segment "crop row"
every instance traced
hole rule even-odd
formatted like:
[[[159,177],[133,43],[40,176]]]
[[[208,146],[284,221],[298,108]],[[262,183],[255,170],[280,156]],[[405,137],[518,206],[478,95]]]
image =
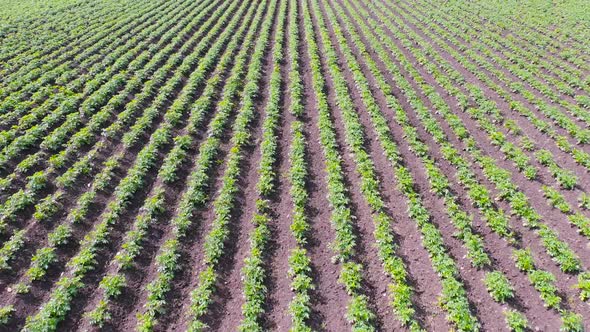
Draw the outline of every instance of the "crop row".
[[[566,264],[565,267],[562,264],[562,268],[569,268],[567,264],[572,263],[571,267],[574,268],[578,266],[574,257],[570,261],[571,254],[568,250],[567,245],[562,243],[556,238],[555,234],[544,225],[536,223],[535,227],[541,227],[540,234],[548,251],[553,256],[557,256],[561,263]],[[461,176],[460,181],[465,181],[474,176],[467,177],[469,165],[465,163],[456,151],[450,144],[438,125],[425,125],[425,129],[430,133],[431,133],[437,142],[442,145],[448,145],[442,151],[446,158],[450,158],[451,163],[459,165],[463,164],[463,173]],[[434,119],[427,113],[425,108],[423,106],[418,114],[422,121],[429,121],[425,123],[433,123]],[[496,168],[495,169],[490,159],[481,158],[478,162],[482,159],[486,161],[484,167],[490,168],[490,171],[500,174]],[[481,206],[485,202],[484,198],[486,198],[480,195],[474,197],[478,199],[476,204]],[[505,225],[499,228],[492,226],[492,230],[495,228],[507,235],[510,234],[505,231]],[[516,206],[513,207],[522,209],[522,212],[527,212],[526,205]],[[401,54],[397,53],[398,58],[403,58]],[[440,103],[435,103],[435,105],[443,105]],[[418,103],[418,98],[413,101]],[[484,187],[479,187],[480,192],[483,188]],[[493,221],[499,221],[496,217]],[[487,202],[492,202],[488,198]],[[502,178],[496,178],[497,181]],[[475,146],[471,143],[471,147]],[[455,124],[460,123],[455,121]]]
[[[180,254],[180,242],[191,225],[194,211],[208,200],[206,190],[210,179],[209,174],[219,151],[220,137],[233,110],[235,99],[239,93],[241,87],[238,83],[243,77],[246,65],[246,57],[251,46],[257,23],[263,11],[263,6],[248,3],[249,8],[242,25],[232,39],[230,50],[222,59],[219,64],[223,68],[229,65],[232,58],[232,54],[239,46],[238,42],[248,30],[241,48],[234,61],[234,65],[224,88],[222,99],[217,103],[218,107],[214,117],[209,124],[207,139],[201,143],[195,164],[187,180],[187,188],[180,199],[178,212],[171,222],[172,227],[171,235],[164,243],[156,258],[158,273],[152,281],[147,286],[148,293],[143,312],[138,315],[137,327],[141,330],[151,330],[156,323],[156,319],[162,311],[166,302],[162,301],[171,288],[171,282],[179,268],[177,261]],[[196,110],[206,113],[212,105],[204,99],[198,99]],[[234,21],[232,25],[233,30],[238,23]]]
[[[141,184],[143,180],[141,178],[149,168],[145,165],[153,166],[153,161],[156,156],[157,148],[168,141],[169,133],[173,125],[169,121],[155,132],[149,145],[143,148],[138,157],[138,161],[127,176],[120,184],[118,188],[115,192],[115,196],[121,196],[119,201],[114,201],[109,206],[109,211],[103,214],[103,222],[96,226],[100,229],[109,226],[118,220],[118,216],[122,211],[122,207],[126,206],[126,202],[132,197],[128,194],[138,189],[137,185]],[[73,266],[90,265],[94,264],[93,257],[95,255],[96,245],[101,244],[94,241],[93,235],[96,235],[97,230],[96,227],[94,232],[86,236],[86,241],[90,241],[87,245],[83,244],[82,247],[87,249],[86,252],[82,251],[72,261]],[[87,209],[86,203],[93,198],[82,194],[80,204],[83,205],[73,211],[82,212]],[[173,119],[179,117],[171,115],[176,112],[182,112],[183,110],[171,107],[168,112],[166,119]],[[216,53],[212,52],[210,57],[204,57],[210,61],[215,61],[216,57]],[[187,63],[197,60],[197,57],[187,57]],[[223,38],[218,41],[219,46],[223,44]],[[106,237],[107,234],[100,233],[100,237]],[[215,30],[208,32],[215,35]],[[203,70],[207,69],[207,66],[202,66]],[[137,169],[137,175],[132,170]],[[219,51],[219,47],[212,49]],[[194,76],[193,80],[200,76]],[[178,75],[183,75],[181,71]],[[59,289],[56,295],[59,295]],[[81,263],[76,261],[82,260]],[[207,62],[204,60],[202,64]]]
[[[92,163],[98,154],[99,150],[105,148],[105,143],[100,144],[96,144],[92,150],[61,175],[56,178],[56,183],[59,187],[64,189],[69,188],[75,183],[81,174],[89,173],[93,167]],[[44,207],[43,200],[36,208],[36,218],[40,217],[41,220],[48,218],[57,212],[53,207],[65,191],[59,190],[47,198],[50,208],[46,213],[42,210],[48,210]],[[152,59],[154,61],[149,63],[149,67],[145,69],[149,72],[155,70],[156,66],[162,62],[164,55],[172,50],[173,44],[165,48]],[[74,134],[71,142],[67,145],[66,152],[73,154],[81,145]],[[4,217],[9,218],[19,211],[25,208],[26,204],[12,205],[12,213],[6,213]],[[110,106],[114,104],[107,104],[107,106],[101,111],[103,115],[98,117],[99,120],[112,113],[113,109]],[[153,85],[146,86],[148,94],[145,93],[138,95],[136,101],[140,101],[142,97],[149,97],[149,94],[153,92]],[[34,199],[35,191],[25,192],[29,205],[34,205]],[[157,72],[162,77],[174,62],[169,65],[161,67]],[[63,158],[66,156],[59,153],[50,158],[54,166],[56,163],[56,158]],[[126,108],[126,111],[130,111],[137,112],[138,108],[141,104],[128,104],[134,106],[130,108]],[[48,168],[44,174],[46,177],[58,170],[54,168]],[[73,220],[77,221],[82,219],[85,215],[76,215]],[[176,43],[180,42],[181,38],[177,38]],[[95,124],[95,121],[90,121],[90,125]],[[186,43],[187,47],[190,47],[191,43]],[[195,20],[193,24],[197,24],[198,20]],[[186,26],[189,30],[192,25]],[[175,33],[174,29],[169,32]],[[58,164],[64,163],[61,160]],[[194,56],[190,58],[196,59]]]

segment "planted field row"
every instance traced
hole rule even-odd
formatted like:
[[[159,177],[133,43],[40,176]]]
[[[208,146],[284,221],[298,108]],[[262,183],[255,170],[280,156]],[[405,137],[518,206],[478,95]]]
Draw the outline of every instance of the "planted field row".
[[[212,331],[440,331],[584,331],[590,329],[590,75],[587,14],[574,14],[573,3],[531,4],[527,7],[493,0],[464,1],[254,0],[93,1],[73,0],[57,4],[49,0],[2,7],[0,35],[0,151],[0,330],[5,331]]]

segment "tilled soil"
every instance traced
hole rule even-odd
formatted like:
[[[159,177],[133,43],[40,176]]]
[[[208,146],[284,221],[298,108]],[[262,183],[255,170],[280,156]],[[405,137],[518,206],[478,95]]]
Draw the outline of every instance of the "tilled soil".
[[[263,329],[286,332],[292,326],[290,262],[289,256],[296,243],[291,230],[293,203],[289,178],[293,115],[289,111],[293,101],[289,73],[293,67],[288,58],[289,14],[284,22],[285,40],[276,40],[280,3],[288,1],[287,11],[298,9],[297,22],[299,64],[303,87],[303,132],[307,141],[306,150],[308,202],[305,213],[310,226],[307,243],[303,245],[311,262],[310,316],[304,321],[314,331],[349,331],[356,322],[349,320],[350,300],[341,278],[343,264],[333,260],[337,226],[331,221],[334,207],[329,203],[325,152],[320,141],[318,94],[312,83],[314,74],[303,18],[309,13],[319,50],[320,72],[326,84],[327,102],[335,132],[356,241],[352,260],[362,266],[362,293],[375,316],[371,322],[377,331],[408,331],[392,307],[391,277],[385,272],[376,242],[374,218],[353,152],[346,139],[345,120],[320,34],[319,14],[323,17],[354,108],[363,129],[364,149],[372,161],[386,213],[391,219],[397,254],[408,273],[407,283],[411,286],[415,320],[427,331],[447,331],[456,328],[448,317],[450,309],[441,305],[443,279],[437,273],[414,217],[410,214],[408,197],[400,188],[392,162],[386,157],[358,86],[334,27],[339,26],[398,148],[401,164],[409,169],[416,192],[430,216],[429,222],[441,233],[445,251],[458,269],[455,277],[465,291],[470,312],[478,321],[482,331],[506,331],[504,311],[510,309],[524,314],[531,330],[556,331],[562,326],[560,311],[547,307],[528,275],[514,264],[513,249],[530,248],[537,269],[552,273],[562,309],[579,314],[586,327],[590,327],[590,309],[577,290],[578,276],[590,268],[590,239],[568,220],[568,215],[553,207],[543,193],[543,186],[553,187],[575,211],[590,219],[590,212],[578,206],[578,197],[590,192],[589,169],[558,145],[555,138],[539,130],[526,118],[513,111],[505,95],[520,102],[582,152],[590,152],[590,144],[581,144],[523,97],[482,67],[481,71],[506,94],[496,92],[456,58],[461,55],[474,64],[464,51],[477,42],[455,34],[459,46],[433,33],[446,25],[428,21],[429,10],[443,4],[439,0],[407,1],[378,0],[371,3],[355,0],[278,0],[275,12],[268,12],[268,0],[262,18],[273,18],[269,42],[265,47],[255,101],[255,114],[250,124],[250,140],[243,148],[239,177],[222,257],[215,266],[216,280],[207,312],[201,319],[211,331],[236,331],[242,322],[245,303],[243,267],[251,252],[250,238],[255,228],[252,218],[256,212],[263,123],[268,105],[274,48],[282,44],[280,118],[276,132],[275,195],[269,198],[270,234],[263,255],[264,312],[257,318]],[[59,190],[55,179],[93,149],[86,145],[47,178],[49,185],[33,195],[32,202],[19,211],[14,219],[7,220],[9,231],[25,229],[25,240],[12,254],[8,249],[9,232],[0,236],[9,269],[0,270],[0,305],[15,308],[8,323],[0,326],[0,331],[18,331],[55,296],[58,280],[71,274],[71,259],[80,252],[84,239],[116,202],[116,190],[155,131],[166,123],[164,112],[175,105],[188,81],[187,77],[167,98],[161,111],[136,144],[126,148],[120,134],[114,137],[95,135],[95,142],[106,143],[93,158],[93,169],[80,175],[74,188],[65,189],[57,212],[42,223],[33,218],[39,200]],[[156,157],[141,185],[108,231],[108,245],[99,246],[92,269],[83,275],[82,284],[63,314],[54,313],[57,331],[125,331],[138,329],[138,314],[144,313],[152,290],[148,286],[160,272],[155,261],[165,241],[175,236],[170,223],[177,215],[202,144],[208,137],[207,129],[218,109],[232,65],[221,76],[221,87],[213,99],[215,105],[192,136],[187,158],[179,165],[177,181],[166,183],[157,175],[174,143],[170,140],[157,151]],[[241,90],[224,130],[207,185],[207,202],[195,209],[187,233],[179,239],[178,268],[164,297],[163,311],[157,313],[154,331],[182,331],[190,325],[191,292],[197,287],[204,264],[204,245],[215,218],[214,203],[221,189],[234,134],[232,125],[243,103]],[[537,161],[533,151],[523,151],[540,173],[534,180],[527,179],[475,119],[458,107],[458,101],[421,62],[418,54],[427,53],[417,41],[423,42],[463,77],[464,82],[450,81],[455,90],[468,95],[467,84],[477,85],[505,118],[495,125],[516,146],[525,135],[533,140],[537,149],[549,149],[559,166],[576,174],[579,182],[573,190],[562,189],[548,168]],[[497,166],[506,171],[547,226],[558,234],[558,239],[580,258],[580,272],[563,272],[545,247],[542,237],[511,212],[512,204],[502,197],[463,140],[457,136],[421,85],[427,84],[459,118],[483,155],[493,158]],[[449,216],[445,201],[434,191],[424,163],[409,142],[365,57],[373,60],[420,138],[428,147],[427,155],[446,175],[457,203],[472,218],[471,231],[480,237],[492,263],[479,269],[472,264],[465,244]],[[428,133],[411,100],[388,72],[387,62],[395,64],[462,158],[471,163],[476,182],[484,186],[493,197],[492,207],[505,212],[516,235],[514,243],[493,232],[481,211],[472,202],[469,189],[460,181],[458,169],[446,159],[440,144]],[[120,272],[127,279],[121,294],[108,301],[110,317],[101,328],[92,324],[87,314],[97,307],[105,292],[99,285],[104,276],[119,271],[114,259],[146,200],[157,189],[163,189],[166,209],[149,228],[131,268]],[[48,235],[76,206],[78,198],[88,190],[107,159],[120,153],[121,157],[106,188],[98,191],[83,222],[72,225],[72,236],[67,244],[56,247],[56,257],[41,280],[29,281],[27,271],[37,250],[48,245]],[[17,163],[35,152],[51,155],[38,143],[22,153],[0,170],[2,177],[16,172],[16,177],[0,195],[1,208],[27,184],[27,176],[46,169],[50,163],[44,161],[23,174],[16,171]],[[391,52],[382,59],[360,27],[378,25],[418,74],[414,77]],[[583,129],[586,125],[557,103],[482,52],[475,51],[512,82],[519,83],[539,100],[558,109]],[[514,290],[513,298],[504,303],[494,301],[483,280],[492,269],[504,273]],[[347,16],[354,30],[348,30],[343,16],[332,22],[328,11]],[[30,283],[29,293],[17,294],[14,288],[19,282]],[[183,125],[170,129],[170,138],[188,134]],[[503,124],[510,119],[522,129],[520,133],[511,133]],[[522,21],[502,31],[530,31]],[[451,22],[462,19],[449,12],[435,13]],[[215,69],[203,68],[191,64],[189,72],[202,69],[208,79]],[[191,95],[191,106],[203,93],[204,83]],[[368,54],[362,54],[352,35],[357,33]],[[558,80],[559,74],[539,67],[538,72]],[[104,126],[110,125],[125,108],[117,108]],[[460,55],[449,52],[438,45],[437,37]],[[194,15],[196,5],[177,1]],[[191,112],[185,111],[177,122],[185,125]],[[134,116],[124,129],[128,130],[140,118],[141,113]],[[389,46],[372,30],[377,42],[388,51]],[[542,59],[556,62],[559,56],[547,53]],[[182,38],[184,43],[194,36],[199,26]],[[567,70],[588,74],[568,62]],[[125,105],[137,98],[136,90],[125,99]],[[500,49],[492,49],[491,54],[507,59]],[[142,107],[142,112],[155,102],[151,96]],[[208,21],[217,8],[213,6],[202,21]],[[179,68],[179,62],[165,78],[170,79]],[[437,57],[425,55],[426,59],[437,66]],[[562,46],[579,48],[579,40]],[[107,55],[98,52],[92,64]],[[249,6],[257,6],[261,0],[250,0]],[[150,19],[148,26],[165,23]],[[535,46],[523,48],[523,52],[539,49]],[[518,36],[512,43],[527,43]],[[246,68],[254,52],[249,50]],[[543,85],[549,82],[533,74]],[[65,119],[48,128],[49,133]],[[578,86],[577,94],[588,94]],[[569,95],[563,100],[577,102]],[[163,7],[166,14],[175,8]],[[178,53],[182,42],[172,50]],[[165,22],[172,27],[178,22]]]

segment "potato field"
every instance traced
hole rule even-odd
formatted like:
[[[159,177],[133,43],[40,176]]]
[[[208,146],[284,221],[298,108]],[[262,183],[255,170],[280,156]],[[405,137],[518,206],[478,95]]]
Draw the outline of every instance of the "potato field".
[[[0,331],[550,331],[575,332],[590,331],[590,2],[579,0],[163,0],[0,0]]]

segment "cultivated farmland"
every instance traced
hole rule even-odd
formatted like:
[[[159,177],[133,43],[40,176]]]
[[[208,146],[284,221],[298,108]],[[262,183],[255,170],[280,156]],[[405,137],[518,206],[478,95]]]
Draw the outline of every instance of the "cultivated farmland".
[[[509,0],[242,0],[95,0],[0,0],[0,331],[582,331],[590,330],[590,6],[587,1]]]

